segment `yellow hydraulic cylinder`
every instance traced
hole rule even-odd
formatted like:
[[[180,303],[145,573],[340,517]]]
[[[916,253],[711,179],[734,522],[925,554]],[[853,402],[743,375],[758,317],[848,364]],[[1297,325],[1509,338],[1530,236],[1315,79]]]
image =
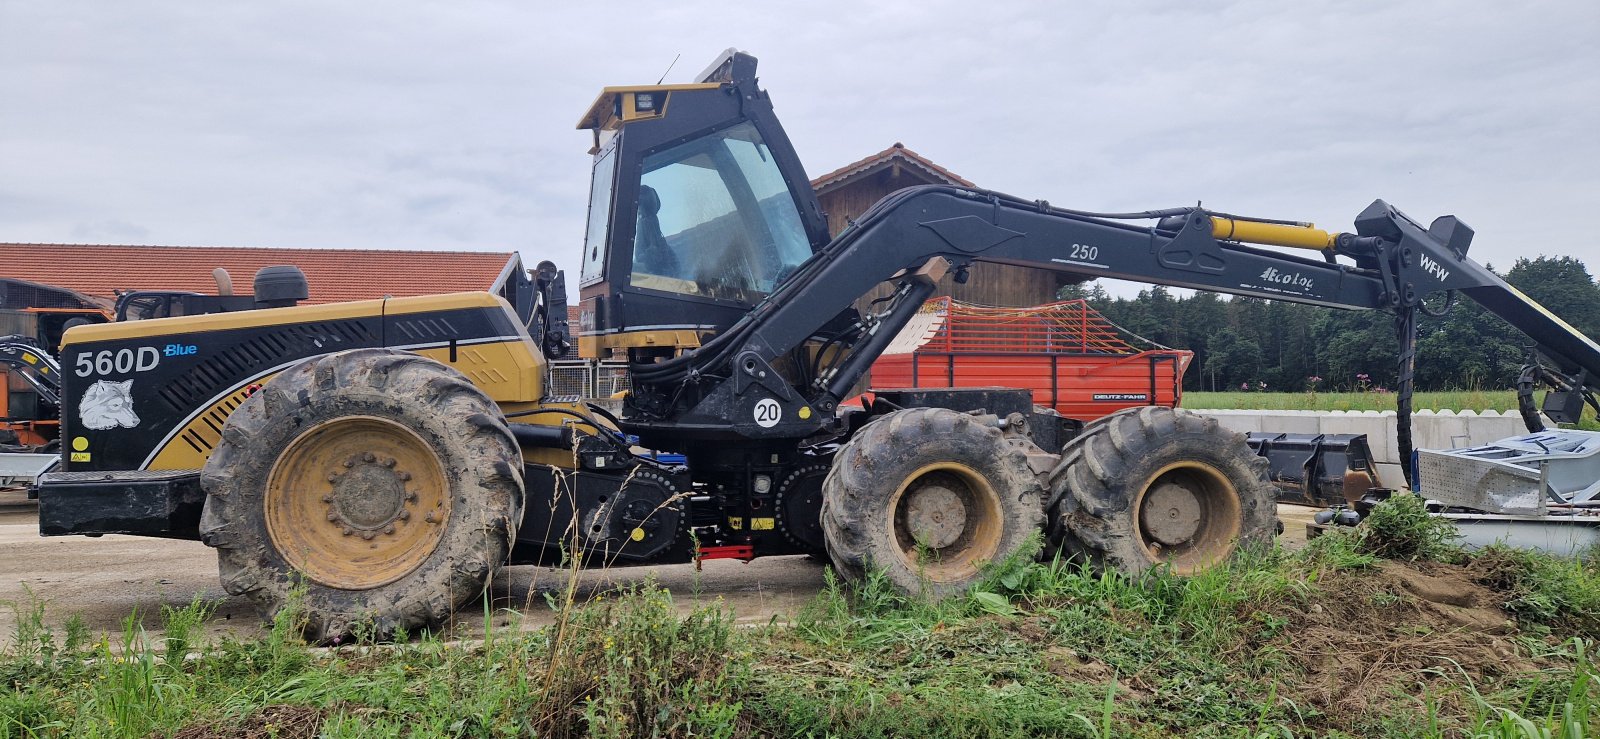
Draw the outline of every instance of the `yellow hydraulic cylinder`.
[[[1319,250],[1329,249],[1335,247],[1336,235],[1315,227],[1311,224],[1295,225],[1265,223],[1217,217],[1213,216],[1213,238],[1256,244]]]

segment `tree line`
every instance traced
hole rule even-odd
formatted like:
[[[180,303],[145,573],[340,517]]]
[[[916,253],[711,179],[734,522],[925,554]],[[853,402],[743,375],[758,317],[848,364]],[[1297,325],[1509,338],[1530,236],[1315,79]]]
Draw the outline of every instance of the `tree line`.
[[[1111,296],[1098,282],[1063,287],[1061,299],[1085,299],[1113,323],[1151,342],[1196,352],[1184,379],[1187,390],[1264,390],[1275,391],[1392,389],[1397,381],[1399,348],[1391,314],[1375,311],[1348,311],[1201,292],[1183,298],[1162,287],[1149,287],[1131,299]],[[1512,388],[1527,354],[1528,338],[1463,295],[1443,318],[1418,314],[1416,385],[1419,390]],[[1600,337],[1600,286],[1578,258],[1545,256],[1518,259],[1503,278],[1591,338]],[[1429,307],[1437,311],[1439,298],[1432,299]]]

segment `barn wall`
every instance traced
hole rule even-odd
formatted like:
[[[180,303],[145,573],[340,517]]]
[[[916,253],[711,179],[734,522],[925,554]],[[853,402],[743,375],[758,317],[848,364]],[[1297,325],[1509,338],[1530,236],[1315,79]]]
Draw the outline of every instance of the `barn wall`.
[[[1029,307],[1053,301],[1063,281],[1053,272],[1014,266],[978,263],[970,270],[970,278],[965,285],[956,285],[948,276],[940,285],[936,295],[953,297],[961,301],[983,305],[1013,307]],[[833,190],[819,194],[819,200],[827,215],[830,234],[836,236],[848,223],[886,195],[909,186],[935,183],[914,175],[911,169],[887,168],[880,172],[863,174]],[[858,309],[889,292],[889,288],[881,286],[857,304]]]

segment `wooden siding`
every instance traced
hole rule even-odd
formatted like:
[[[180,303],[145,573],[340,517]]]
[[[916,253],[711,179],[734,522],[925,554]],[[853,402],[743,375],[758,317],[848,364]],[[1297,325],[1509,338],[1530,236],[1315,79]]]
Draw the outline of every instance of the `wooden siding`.
[[[1064,279],[1052,271],[1005,265],[978,263],[971,270],[967,284],[957,285],[947,276],[940,286],[936,296],[950,296],[962,301],[981,305],[1011,307],[1029,307],[1053,301]],[[870,170],[847,181],[825,189],[819,193],[819,200],[827,216],[830,234],[836,236],[848,223],[886,195],[909,186],[940,183],[918,169],[890,164],[878,170]],[[858,309],[863,308],[872,300],[889,293],[889,287],[881,286],[857,303]]]

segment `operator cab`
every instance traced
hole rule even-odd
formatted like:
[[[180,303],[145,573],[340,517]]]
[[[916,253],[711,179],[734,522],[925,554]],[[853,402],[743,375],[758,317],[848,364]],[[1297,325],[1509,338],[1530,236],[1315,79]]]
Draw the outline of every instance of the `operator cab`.
[[[636,362],[690,348],[738,320],[827,240],[826,222],[806,176],[766,96],[755,84],[756,58],[730,49],[693,84],[605,88],[577,127],[595,132],[594,169],[582,264],[580,354],[608,359],[623,349]]]

